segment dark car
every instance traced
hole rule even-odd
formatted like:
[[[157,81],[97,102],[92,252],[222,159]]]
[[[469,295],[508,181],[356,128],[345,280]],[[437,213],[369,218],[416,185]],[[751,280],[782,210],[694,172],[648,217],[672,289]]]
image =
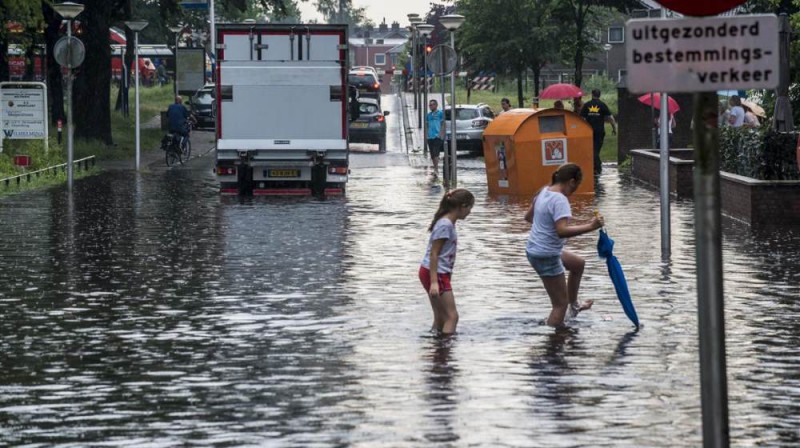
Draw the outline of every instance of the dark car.
[[[371,70],[351,70],[348,75],[348,84],[357,87],[360,97],[368,97],[380,99],[381,89],[381,85],[376,73]]]
[[[379,151],[384,152],[386,149],[386,123],[385,116],[389,115],[388,111],[381,111],[379,103],[377,99],[360,97],[358,100],[358,117],[350,122],[349,129],[349,141],[355,143],[371,143],[379,145]]]
[[[197,126],[203,126],[214,127],[215,121],[215,102],[216,90],[214,84],[207,84],[196,92],[190,99],[191,110],[197,121]]]

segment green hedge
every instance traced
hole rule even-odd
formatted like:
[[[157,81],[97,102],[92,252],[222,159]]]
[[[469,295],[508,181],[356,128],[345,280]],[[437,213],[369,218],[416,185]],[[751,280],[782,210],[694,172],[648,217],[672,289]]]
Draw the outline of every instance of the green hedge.
[[[770,130],[723,127],[720,132],[721,170],[728,172],[761,180],[800,180],[800,174],[798,170],[797,151],[798,133],[778,133]]]

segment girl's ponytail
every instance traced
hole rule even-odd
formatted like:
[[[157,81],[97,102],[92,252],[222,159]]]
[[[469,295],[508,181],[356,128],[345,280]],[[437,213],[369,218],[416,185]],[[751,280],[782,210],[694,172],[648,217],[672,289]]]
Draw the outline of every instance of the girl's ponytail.
[[[474,195],[466,189],[462,189],[458,188],[445,193],[441,200],[438,208],[428,229],[428,231],[432,231],[436,223],[449,212],[462,206],[470,206],[474,204]]]

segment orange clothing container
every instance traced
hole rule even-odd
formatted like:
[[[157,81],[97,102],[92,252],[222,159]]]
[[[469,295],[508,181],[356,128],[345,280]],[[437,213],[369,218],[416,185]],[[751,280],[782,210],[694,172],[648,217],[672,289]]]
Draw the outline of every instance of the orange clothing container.
[[[552,109],[515,109],[502,113],[491,122],[485,130],[483,136],[483,144],[489,192],[494,194],[523,195],[531,196],[551,182],[553,172],[564,163],[574,163],[582,167],[583,179],[576,193],[594,193],[593,148],[593,134],[591,126],[577,114],[568,110]]]

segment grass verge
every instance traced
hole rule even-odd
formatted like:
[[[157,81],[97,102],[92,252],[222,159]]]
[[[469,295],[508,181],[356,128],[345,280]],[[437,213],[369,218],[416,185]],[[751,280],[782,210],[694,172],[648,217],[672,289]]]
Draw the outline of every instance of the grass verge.
[[[0,155],[0,179],[6,178],[65,163],[67,158],[66,135],[62,137],[62,143],[58,145],[56,128],[50,128],[49,150],[45,152],[43,140],[4,140],[4,150]],[[132,158],[135,153],[135,119],[133,91],[131,91],[131,110],[128,118],[114,110],[118,89],[112,86],[111,95],[111,125],[114,144],[110,145],[94,140],[76,139],[74,145],[74,160],[94,155],[99,160],[114,160]],[[173,91],[171,86],[141,88],[140,93],[141,145],[142,150],[154,149],[159,146],[163,133],[159,128],[147,128],[146,125],[172,102]],[[56,175],[33,176],[30,182],[22,180],[18,186],[14,180],[7,188],[4,182],[0,182],[0,195],[59,184],[66,182],[66,174],[61,172]],[[14,165],[14,155],[30,155],[32,162],[31,166],[24,168]],[[92,174],[98,170],[92,169],[85,171],[76,168],[74,172],[76,178]]]

